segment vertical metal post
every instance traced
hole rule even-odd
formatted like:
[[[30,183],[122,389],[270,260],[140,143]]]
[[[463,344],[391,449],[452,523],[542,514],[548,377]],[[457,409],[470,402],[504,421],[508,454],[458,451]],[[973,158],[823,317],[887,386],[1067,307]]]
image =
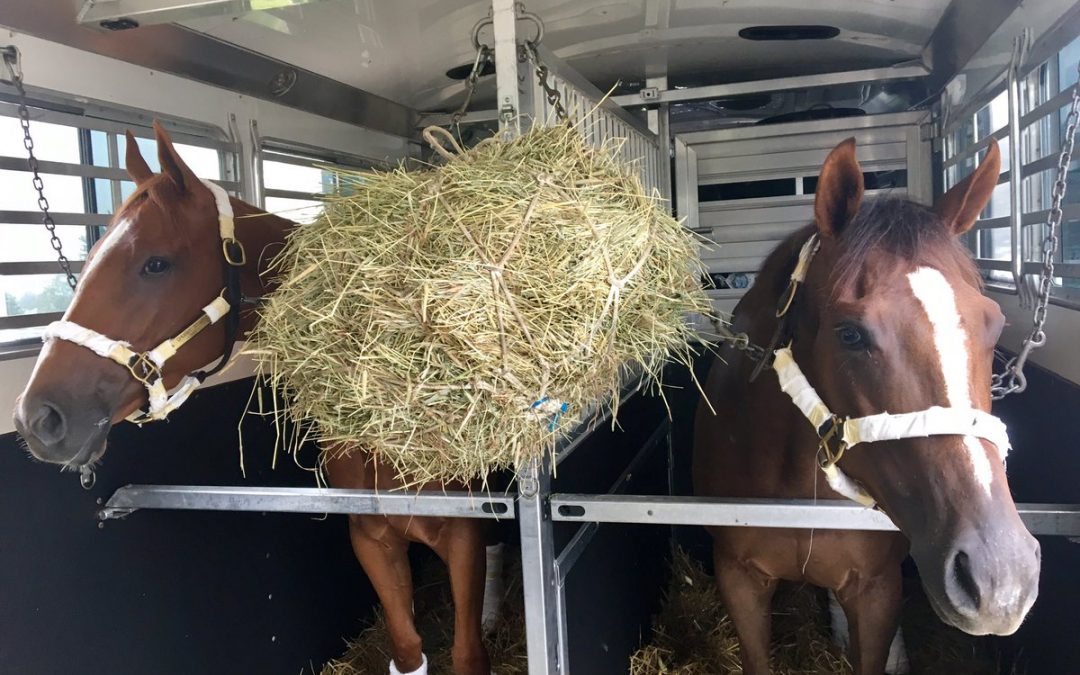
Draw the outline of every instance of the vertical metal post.
[[[520,134],[520,117],[521,111],[518,84],[518,48],[516,36],[516,0],[492,0],[492,13],[495,50],[497,105],[503,132],[512,136]]]
[[[1028,294],[1025,285],[1023,271],[1024,259],[1022,218],[1023,214],[1022,189],[1020,97],[1019,84],[1019,72],[1021,56],[1023,52],[1023,36],[1018,36],[1015,40],[1013,57],[1010,63],[1007,76],[1010,179],[1010,227],[1011,273],[1019,298],[1021,306],[1028,306]]]
[[[671,162],[674,155],[672,145],[669,124],[669,104],[661,103],[656,110],[649,110],[648,115],[648,124],[651,131],[657,135],[658,154],[656,171],[658,176],[659,188],[663,197],[669,200],[669,211],[673,213]],[[668,89],[668,76],[646,78],[646,86],[656,88],[662,91]]]
[[[521,560],[523,580],[528,668],[529,675],[558,675],[564,672],[559,656],[560,617],[565,613],[555,561],[553,526],[548,505],[550,490],[550,473],[546,462],[536,461],[527,466],[518,476],[518,519],[520,530]]]
[[[250,169],[250,196],[253,204],[265,210],[262,157],[262,141],[256,120],[252,119],[250,123],[251,162]]]

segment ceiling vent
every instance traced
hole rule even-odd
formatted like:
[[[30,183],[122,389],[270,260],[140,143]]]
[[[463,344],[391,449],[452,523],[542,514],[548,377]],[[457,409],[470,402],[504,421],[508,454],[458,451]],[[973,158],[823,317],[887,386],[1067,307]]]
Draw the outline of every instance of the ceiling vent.
[[[835,38],[840,32],[838,27],[823,25],[776,25],[774,26],[753,26],[741,29],[738,34],[740,38],[756,41],[824,40]]]
[[[468,79],[473,67],[473,63],[472,62],[448,69],[445,74],[448,78],[453,80],[462,81]],[[495,73],[495,66],[493,58],[488,58],[481,67],[480,76],[487,76]]]

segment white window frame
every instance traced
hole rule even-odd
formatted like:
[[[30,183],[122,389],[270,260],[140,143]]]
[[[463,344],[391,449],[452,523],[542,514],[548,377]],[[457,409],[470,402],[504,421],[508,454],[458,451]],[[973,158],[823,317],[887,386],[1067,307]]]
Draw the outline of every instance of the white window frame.
[[[1048,87],[1061,81],[1058,71],[1059,55],[1071,44],[1065,44],[1054,50],[1049,59],[1021,69],[1017,84],[1019,138],[1013,138],[1013,109],[1010,105],[1009,122],[998,128],[978,135],[978,117],[998,95],[1006,95],[1009,85],[1007,77],[996,78],[988,88],[974,99],[974,111],[954,120],[943,132],[943,186],[947,189],[967,176],[981,160],[991,137],[1013,144],[1019,143],[1021,187],[1019,205],[1010,197],[1010,215],[979,219],[966,240],[988,287],[994,291],[1012,294],[1018,293],[1014,269],[1022,270],[1019,282],[1032,289],[1042,269],[1041,248],[1046,230],[1050,190],[1054,180],[1061,146],[1061,114],[1071,104],[1071,86],[1062,91],[1047,91]],[[1080,287],[1064,285],[1066,280],[1074,284],[1080,283],[1080,263],[1063,262],[1063,250],[1059,247],[1056,263],[1056,282],[1053,287],[1051,301],[1056,304],[1080,310]],[[1018,208],[1020,212],[1020,233],[1018,245],[1010,240],[1010,252],[1006,258],[984,258],[983,233],[1004,230],[1014,234],[1011,228]],[[1080,219],[1080,203],[1071,192],[1064,207],[1063,226]],[[999,185],[1011,184],[1015,166],[1000,175]],[[1036,143],[1042,147],[1041,157],[1032,160]],[[967,135],[965,147],[958,149],[959,139]],[[973,166],[966,170],[963,165],[970,160]],[[1075,154],[1072,167],[1080,160]],[[1003,165],[1009,160],[1003,155]],[[1080,229],[1080,223],[1071,227]]]

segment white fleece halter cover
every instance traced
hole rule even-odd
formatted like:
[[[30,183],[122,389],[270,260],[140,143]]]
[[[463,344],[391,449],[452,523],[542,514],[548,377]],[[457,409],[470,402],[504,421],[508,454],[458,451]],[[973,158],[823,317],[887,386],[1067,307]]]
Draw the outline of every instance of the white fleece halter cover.
[[[790,346],[774,351],[773,368],[777,374],[781,388],[817,431],[833,419],[841,419],[840,440],[847,447],[865,443],[944,435],[973,436],[994,443],[1004,459],[1011,447],[1005,424],[997,417],[980,409],[935,406],[916,412],[897,414],[885,412],[858,418],[837,418],[810,384],[795,361]],[[835,462],[821,467],[832,490],[871,508],[877,503],[859,484],[844,473]],[[797,265],[791,277],[793,282],[802,283],[819,244],[816,233],[802,247]]]
[[[165,364],[184,343],[228,314],[231,308],[223,293],[202,309],[202,315],[175,337],[165,340],[151,350],[141,353],[134,351],[129,342],[113,339],[68,320],[62,320],[51,323],[42,335],[42,341],[63,340],[82,346],[129,369],[133,377],[142,382],[148,391],[148,410],[134,412],[126,419],[139,424],[149,421],[163,419],[183,404],[201,383],[200,379],[190,374],[185,377],[171,395],[166,391],[162,372]],[[223,242],[235,241],[233,212],[227,191],[210,181],[201,181],[213,194],[219,217],[219,233]],[[145,372],[137,373],[135,367],[141,367]]]

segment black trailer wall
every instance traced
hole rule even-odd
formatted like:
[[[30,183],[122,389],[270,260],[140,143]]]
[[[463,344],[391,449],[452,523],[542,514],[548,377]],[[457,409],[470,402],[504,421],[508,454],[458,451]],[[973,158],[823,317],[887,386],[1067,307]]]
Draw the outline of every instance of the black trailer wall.
[[[249,416],[244,422],[247,480],[239,472],[237,424],[252,387],[249,379],[202,391],[166,422],[115,427],[93,491],[83,491],[76,475],[31,460],[14,434],[0,435],[0,474],[5,478],[0,508],[0,675],[294,675],[344,651],[343,638],[355,635],[376,599],[350,548],[343,516],[320,520],[304,515],[146,511],[97,527],[97,498],[106,499],[118,487],[129,483],[291,485],[313,486],[312,475],[297,468],[289,456],[279,456],[276,472],[269,469],[274,433],[264,421]]]

